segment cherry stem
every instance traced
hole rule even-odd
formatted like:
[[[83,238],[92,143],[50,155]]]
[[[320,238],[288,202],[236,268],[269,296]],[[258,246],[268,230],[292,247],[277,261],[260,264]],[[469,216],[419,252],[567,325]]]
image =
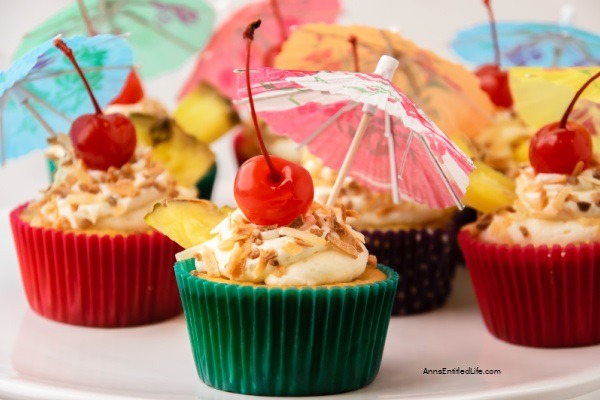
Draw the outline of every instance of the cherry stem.
[[[280,181],[281,175],[274,166],[264,143],[257,116],[255,109],[251,87],[250,74],[250,54],[255,31],[261,24],[261,20],[256,20],[247,26],[243,34],[243,38],[247,41],[246,46],[246,55],[245,72],[246,84],[248,92],[248,97],[252,118],[262,155],[264,156],[270,170],[269,179],[275,182]]]
[[[490,23],[493,44],[494,48],[495,58],[494,64],[499,68],[501,63],[499,44],[494,15],[491,5],[491,0],[482,0],[488,12]]]
[[[84,0],[77,0],[78,5],[81,16],[85,24],[89,34],[89,36],[95,36],[97,33],[92,23],[88,13],[85,5]]]
[[[81,78],[91,99],[97,115],[103,115],[102,111],[84,74],[76,60],[71,49],[67,45],[60,37],[54,38],[54,45],[60,50],[64,53],[71,62],[77,71]]]
[[[270,0],[270,4],[275,18],[278,24],[280,33],[281,40],[281,44],[282,43],[287,40],[287,33],[282,15],[279,6],[278,0]]]
[[[565,111],[561,119],[559,126],[561,129],[565,129],[568,121],[569,116],[573,109],[576,103],[580,96],[591,83],[600,76],[600,71],[586,81],[580,89],[578,90]]]
[[[357,43],[358,39],[355,35],[351,35],[348,40],[352,47],[352,52],[354,63],[354,68],[355,72],[359,72],[360,71],[359,64],[359,59]]]

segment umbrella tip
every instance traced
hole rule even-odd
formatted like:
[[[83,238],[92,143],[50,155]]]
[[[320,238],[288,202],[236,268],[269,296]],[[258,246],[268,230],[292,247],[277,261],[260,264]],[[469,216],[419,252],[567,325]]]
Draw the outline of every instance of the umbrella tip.
[[[387,55],[383,55],[380,59],[378,63],[374,73],[380,75],[386,79],[391,80],[399,64],[398,60],[392,57]]]

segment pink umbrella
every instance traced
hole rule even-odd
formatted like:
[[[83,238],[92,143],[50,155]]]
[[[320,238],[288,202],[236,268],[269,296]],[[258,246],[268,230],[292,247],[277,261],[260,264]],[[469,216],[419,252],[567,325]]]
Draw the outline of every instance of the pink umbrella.
[[[461,200],[468,184],[468,175],[474,168],[472,161],[409,99],[386,78],[392,75],[398,63],[394,58],[383,56],[374,74],[320,71],[315,72],[278,70],[273,68],[264,68],[252,72],[252,90],[256,109],[272,130],[305,145],[329,167],[340,171],[327,204],[334,204],[346,173],[372,190],[379,191],[391,190],[396,202],[401,198],[418,203],[424,203],[434,208],[443,208],[456,205],[462,208]],[[240,96],[244,99],[247,95],[245,83],[240,79]]]
[[[225,95],[231,98],[235,98],[237,94],[237,82],[232,72],[236,68],[244,65],[246,53],[245,42],[239,40],[248,22],[261,19],[261,36],[255,41],[251,63],[253,68],[272,66],[274,59],[292,26],[313,22],[334,22],[340,11],[339,0],[260,0],[247,5],[237,10],[226,20],[222,24],[213,35],[204,50],[200,53],[193,71],[180,92],[180,99],[196,87],[201,80],[207,81],[215,86]]]

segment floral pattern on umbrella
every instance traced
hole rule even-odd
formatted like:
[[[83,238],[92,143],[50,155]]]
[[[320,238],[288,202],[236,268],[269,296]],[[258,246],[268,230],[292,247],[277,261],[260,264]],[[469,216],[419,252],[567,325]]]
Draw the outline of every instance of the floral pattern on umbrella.
[[[245,42],[241,40],[243,32],[248,22],[261,19],[261,34],[255,36],[251,68],[271,67],[285,37],[282,37],[281,28],[273,11],[272,3],[277,2],[282,20],[282,24],[286,34],[295,26],[315,21],[333,22],[337,17],[340,11],[340,0],[262,0],[247,5],[239,9],[224,21],[211,38],[205,49],[200,53],[193,71],[181,90],[180,99],[192,90],[202,81],[207,81],[219,89],[222,93],[230,98],[235,99],[237,94],[237,81],[231,71],[244,65],[246,55]]]
[[[287,136],[299,143],[306,143],[310,151],[319,157],[327,167],[339,170],[347,153],[362,115],[363,104],[374,106],[377,110],[372,118],[350,169],[350,175],[370,189],[380,191],[392,190],[394,178],[391,173],[390,162],[396,163],[398,174],[396,181],[402,198],[413,202],[424,203],[434,208],[445,208],[453,205],[464,195],[468,182],[468,176],[474,167],[472,161],[458,149],[446,135],[407,97],[390,82],[378,75],[358,73],[321,71],[317,72],[279,70],[271,68],[264,68],[252,73],[252,89],[256,109],[274,132]],[[384,134],[387,114],[390,118],[394,159],[390,160],[388,139]],[[245,98],[247,93],[244,82],[240,80],[240,97]]]

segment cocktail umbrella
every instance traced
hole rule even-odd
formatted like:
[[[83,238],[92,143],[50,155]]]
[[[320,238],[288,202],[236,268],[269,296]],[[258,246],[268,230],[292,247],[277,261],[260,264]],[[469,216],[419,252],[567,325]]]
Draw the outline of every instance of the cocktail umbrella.
[[[53,40],[50,40],[33,49],[18,60],[7,70],[0,73],[0,161],[21,156],[32,150],[46,147],[48,136],[60,132],[67,132],[73,119],[82,114],[94,112],[94,108],[80,78],[70,62],[54,45]],[[79,36],[64,40],[72,50],[88,80],[101,107],[105,106],[113,99],[125,82],[133,63],[133,52],[125,39],[111,35],[99,35],[89,38]]]
[[[84,6],[95,32],[109,34],[129,34],[129,39],[134,50],[136,63],[141,64],[140,72],[143,77],[149,78],[179,66],[196,52],[202,49],[213,28],[215,17],[213,7],[203,0],[84,0]],[[19,57],[48,38],[60,34],[67,36],[89,34],[89,30],[81,13],[80,7],[75,3],[56,14],[25,36],[14,57]]]
[[[392,79],[394,84],[421,107],[442,130],[449,134],[466,134],[472,137],[477,135],[492,122],[494,108],[487,95],[480,89],[478,79],[464,67],[446,60],[427,50],[420,48],[410,41],[391,31],[365,26],[346,26],[326,24],[308,24],[299,27],[293,31],[275,62],[275,67],[283,69],[319,70],[332,70],[355,71],[351,44],[348,40],[351,36],[355,36],[360,72],[369,72],[373,71],[380,57],[385,54],[396,58],[400,64]]]
[[[371,190],[392,192],[395,202],[400,198],[428,205],[433,208],[443,208],[455,205],[462,206],[460,202],[468,184],[468,175],[474,168],[473,164],[408,97],[398,90],[386,77],[391,77],[398,63],[394,58],[383,56],[374,74],[319,71],[291,71],[263,68],[252,73],[252,91],[256,109],[274,131],[308,146],[309,150],[321,159],[325,165],[340,171],[327,204],[334,204],[342,183],[347,173]],[[248,96],[245,85],[241,82],[240,97]]]
[[[594,74],[600,71],[600,67],[558,68],[522,67],[509,69],[509,80],[514,99],[514,110],[527,125],[536,130],[551,122],[560,120],[567,107],[577,90]],[[600,134],[600,83],[593,82],[582,94],[569,118],[586,126],[591,133],[596,135]]]
[[[578,28],[556,24],[528,22],[501,22],[496,24],[502,61],[505,67],[516,66],[540,66],[553,67],[560,66],[564,67],[594,65],[600,64],[600,36]],[[492,62],[494,55],[489,23],[485,23],[458,32],[452,43],[453,50],[467,62],[478,65]]]
[[[246,52],[245,43],[239,40],[248,22],[259,19],[262,21],[260,37],[255,40],[251,62],[251,68],[273,66],[274,56],[279,52],[281,45],[287,38],[292,27],[306,23],[320,21],[333,23],[340,11],[340,5],[339,0],[258,0],[239,9],[223,22],[213,35],[206,47],[200,54],[193,71],[181,90],[180,97],[184,96],[204,80],[216,87],[225,95],[230,98],[235,99],[237,95],[237,81],[231,71],[244,65]]]

